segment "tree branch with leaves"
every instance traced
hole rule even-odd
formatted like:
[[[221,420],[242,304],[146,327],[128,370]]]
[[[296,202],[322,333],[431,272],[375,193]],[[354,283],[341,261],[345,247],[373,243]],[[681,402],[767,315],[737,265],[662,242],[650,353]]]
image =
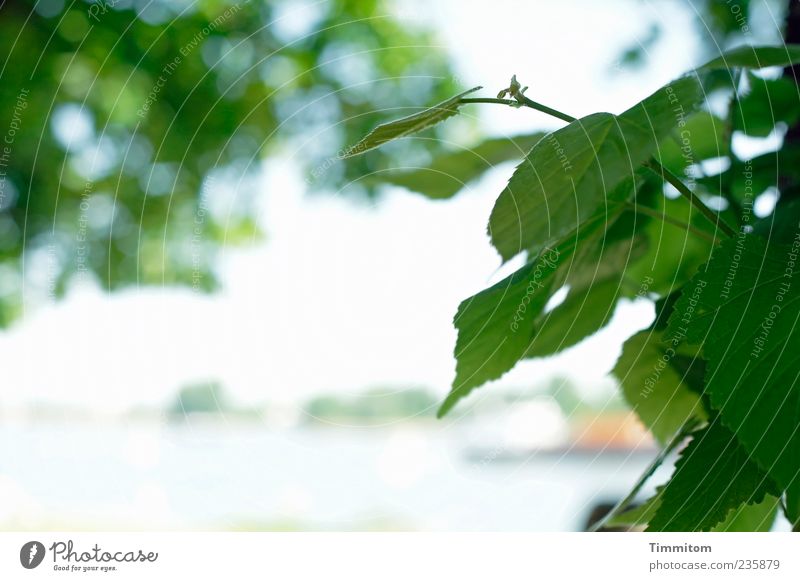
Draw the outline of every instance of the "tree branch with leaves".
[[[474,149],[485,164],[470,162],[469,152],[457,152],[433,161],[428,171],[451,171],[453,180],[465,184],[496,163],[524,151],[507,145],[534,140],[495,203],[486,231],[504,263],[523,254],[526,263],[510,276],[462,302],[453,320],[457,330],[455,379],[438,415],[444,416],[475,389],[504,375],[523,359],[553,355],[605,327],[619,300],[635,297],[644,277],[653,281],[648,296],[657,304],[654,324],[628,340],[614,369],[624,397],[665,450],[606,522],[624,522],[632,499],[671,450],[683,447],[672,477],[634,517],[655,531],[768,530],[780,506],[791,523],[800,522],[800,298],[800,204],[785,204],[761,220],[752,214],[753,198],[772,184],[763,159],[739,159],[730,148],[730,132],[770,128],[800,110],[800,95],[788,100],[779,81],[753,72],[769,67],[787,67],[800,62],[800,46],[743,47],[724,54],[663,87],[621,114],[595,113],[578,119],[531,99],[516,78],[495,97],[476,97],[479,86],[406,118],[380,125],[347,152],[347,157],[363,154],[392,140],[408,136],[457,115],[462,106],[489,104],[537,110],[567,123],[549,134],[492,140],[492,152],[503,144],[504,156],[484,157],[491,149],[483,144]],[[437,197],[448,197],[457,191],[444,185],[441,196],[430,186],[424,169],[387,175],[386,180]],[[722,91],[732,95],[730,117],[721,119],[707,106],[709,94]],[[726,158],[727,168],[710,176],[701,172],[704,160]],[[564,288],[568,297],[550,312],[544,310],[552,297]],[[776,112],[763,103],[779,96],[786,105]],[[767,161],[791,153],[796,163],[798,152],[775,152]],[[742,91],[742,71],[747,75],[749,90]]]

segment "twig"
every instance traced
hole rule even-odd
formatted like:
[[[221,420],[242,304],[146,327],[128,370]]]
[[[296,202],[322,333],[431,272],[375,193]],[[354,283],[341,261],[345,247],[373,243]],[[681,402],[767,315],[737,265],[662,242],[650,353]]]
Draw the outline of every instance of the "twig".
[[[650,170],[677,189],[680,194],[684,197],[713,224],[725,233],[729,237],[735,237],[737,232],[721,219],[720,215],[715,213],[702,202],[676,175],[671,172],[656,160],[651,158],[645,165]]]

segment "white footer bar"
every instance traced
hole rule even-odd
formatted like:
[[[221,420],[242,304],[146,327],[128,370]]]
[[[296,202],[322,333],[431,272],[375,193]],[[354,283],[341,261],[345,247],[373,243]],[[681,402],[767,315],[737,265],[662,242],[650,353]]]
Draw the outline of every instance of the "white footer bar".
[[[468,580],[605,579],[640,581],[644,579],[800,580],[800,536],[789,533],[648,534],[636,533],[284,533],[25,533],[0,533],[0,579],[202,579],[357,580]]]

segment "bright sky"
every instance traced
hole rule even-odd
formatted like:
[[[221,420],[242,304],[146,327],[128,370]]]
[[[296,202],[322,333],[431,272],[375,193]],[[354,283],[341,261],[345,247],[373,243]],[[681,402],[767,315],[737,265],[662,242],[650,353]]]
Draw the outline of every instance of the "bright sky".
[[[402,190],[393,191],[376,207],[366,207],[338,197],[304,196],[302,182],[289,159],[265,164],[262,196],[266,241],[256,248],[228,250],[222,266],[224,290],[215,296],[200,296],[186,290],[146,289],[107,296],[94,289],[75,290],[65,301],[36,310],[0,337],[4,362],[2,407],[41,401],[70,404],[99,411],[121,410],[134,405],[159,405],[171,399],[180,385],[195,379],[218,378],[238,402],[298,401],[320,391],[356,392],[373,386],[428,386],[444,396],[454,373],[452,317],[460,301],[498,277],[499,260],[484,233],[492,203],[511,173],[503,166],[451,201],[436,203]],[[535,98],[578,116],[598,110],[621,111],[697,62],[690,16],[669,2],[606,1],[534,2],[495,0],[489,12],[483,3],[451,0],[435,3],[407,2],[399,13],[441,31],[442,41],[456,59],[464,87],[480,83],[496,93],[515,72]],[[554,359],[523,363],[497,383],[509,386],[531,386],[556,373],[571,376],[590,392],[602,385],[625,337],[650,323],[651,306],[643,303],[622,305],[610,329]],[[607,74],[619,54],[657,19],[666,31],[653,56],[651,75]],[[488,132],[501,134],[557,125],[534,112],[488,107],[480,111]]]

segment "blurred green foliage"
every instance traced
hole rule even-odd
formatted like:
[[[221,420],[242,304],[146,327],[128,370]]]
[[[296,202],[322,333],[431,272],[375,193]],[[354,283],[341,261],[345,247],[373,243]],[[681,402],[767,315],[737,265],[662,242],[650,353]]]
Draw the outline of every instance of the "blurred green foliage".
[[[752,44],[772,44],[781,42],[781,27],[784,20],[787,4],[786,0],[697,0],[683,3],[681,7],[686,9],[693,21],[693,27],[702,52],[700,61],[717,55],[722,51],[745,43]],[[637,41],[626,47],[619,56],[616,64],[619,68],[640,69],[647,65],[650,53],[656,49],[665,32],[662,22],[653,21],[646,26]]]
[[[222,413],[231,409],[221,383],[213,381],[207,381],[185,386],[181,388],[175,400],[168,408],[168,415],[180,417],[193,413]]]
[[[312,421],[331,422],[381,422],[397,420],[432,418],[439,400],[427,390],[416,388],[397,390],[376,388],[349,398],[332,395],[324,395],[315,397],[306,404],[305,411]]]
[[[257,217],[258,171],[261,158],[280,152],[299,163],[310,187],[336,189],[362,175],[396,164],[396,157],[425,160],[438,146],[435,140],[406,140],[373,156],[342,162],[336,153],[375,124],[391,106],[390,114],[407,114],[453,93],[457,85],[431,34],[392,17],[380,0],[332,0],[313,4],[248,0],[151,1],[127,0],[6,2],[0,9],[0,115],[2,190],[0,197],[0,322],[8,323],[20,312],[23,289],[19,274],[25,267],[24,300],[60,297],[76,277],[89,277],[108,290],[132,284],[185,284],[201,292],[215,287],[214,259],[224,245],[250,240],[261,234]],[[356,197],[375,194],[374,186],[359,182],[346,189]]]

